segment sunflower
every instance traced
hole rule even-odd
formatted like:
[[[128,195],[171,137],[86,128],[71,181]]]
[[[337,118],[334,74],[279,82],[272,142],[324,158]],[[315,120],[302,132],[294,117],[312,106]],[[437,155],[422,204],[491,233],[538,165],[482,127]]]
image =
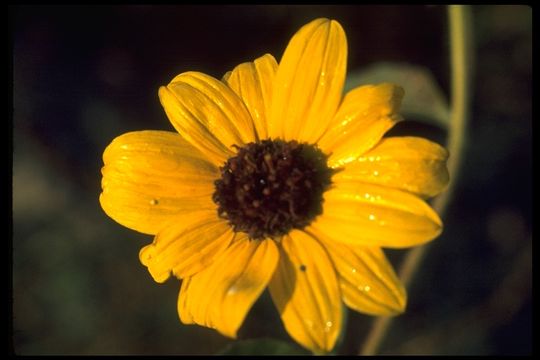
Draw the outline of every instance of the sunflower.
[[[424,200],[441,192],[448,183],[447,150],[432,142],[418,137],[383,137],[401,118],[398,111],[404,92],[400,87],[388,83],[357,87],[343,96],[347,54],[346,35],[337,21],[320,18],[305,25],[292,37],[279,64],[269,54],[236,67],[220,80],[198,72],[186,72],[177,76],[166,86],[159,89],[160,101],[177,133],[162,131],[140,131],[123,134],[112,141],[103,154],[101,206],[112,219],[131,229],[155,236],[154,241],[140,250],[140,260],[157,282],[164,282],[172,275],[182,280],[178,303],[178,313],[182,322],[214,328],[222,334],[234,338],[246,315],[266,287],[290,336],[300,344],[316,353],[328,352],[333,348],[342,328],[343,304],[364,314],[390,316],[403,312],[406,305],[406,293],[381,248],[402,248],[420,245],[437,237],[443,228],[440,218]]]

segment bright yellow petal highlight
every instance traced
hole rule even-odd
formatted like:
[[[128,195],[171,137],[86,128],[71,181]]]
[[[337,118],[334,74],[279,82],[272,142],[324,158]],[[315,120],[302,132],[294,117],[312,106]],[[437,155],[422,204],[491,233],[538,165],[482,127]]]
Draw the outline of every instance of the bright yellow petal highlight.
[[[449,180],[449,176],[446,164],[448,156],[448,151],[434,142],[418,137],[393,137],[383,139],[376,147],[346,165],[344,169],[333,176],[332,180],[336,183],[343,181],[356,181],[374,183],[400,189],[414,193],[427,198],[436,195],[445,189]]]
[[[316,353],[324,353],[332,350],[341,330],[342,318],[342,310],[341,297],[334,268],[324,248],[315,239],[301,231],[295,230],[283,237],[280,249],[280,259],[278,267],[269,287],[272,298],[280,314],[285,327],[292,338],[305,347]]]
[[[232,241],[234,234],[230,226],[224,221],[218,218],[215,210],[203,212],[194,212],[186,215],[159,232],[152,243],[141,249],[139,257],[141,262],[147,267],[154,280],[161,283],[168,279],[172,271],[176,277],[181,278],[192,275],[209,266],[227,247]]]
[[[268,121],[269,125],[269,137],[274,138],[282,138],[286,140],[295,140],[303,142],[314,143],[326,129],[336,111],[341,100],[346,71],[347,51],[347,43],[345,34],[339,23],[333,20],[323,19],[317,19],[302,27],[293,37],[289,43],[282,58],[277,71]]]
[[[213,181],[220,176],[218,169],[206,160],[204,156],[176,133],[161,131],[139,131],[124,134],[114,139],[104,152],[103,159],[105,165],[102,169],[102,192],[100,196],[100,203],[106,214],[122,225],[137,231],[148,234],[156,234],[170,221],[192,211],[204,209],[216,209],[211,199],[214,188]]]
[[[178,302],[178,310],[181,321],[187,324],[194,323],[216,329],[224,335],[234,338],[245,317],[252,306],[266,287],[272,276],[278,262],[278,251],[274,242],[270,240],[258,241],[248,240],[246,236],[241,241],[236,241],[208,268],[194,275],[183,280]]]
[[[311,225],[315,234],[321,234],[343,243],[358,246],[367,246],[401,248],[419,245],[431,240],[438,236],[442,230],[442,223],[438,215],[428,204],[418,197],[412,194],[391,188],[364,183],[350,183],[340,182],[336,187],[329,190],[324,194],[323,214],[317,218]]]
[[[343,300],[348,307],[360,312],[377,316],[389,316],[399,314],[405,310],[406,302],[406,291],[397,277],[391,265],[381,249],[376,247],[364,247],[344,245],[318,234],[317,238],[322,242],[328,251],[337,271]]]
[[[271,103],[271,99],[274,79],[277,68],[277,63],[272,55],[266,54],[253,62],[249,62],[238,65],[232,72],[228,72],[224,77],[224,81],[228,84],[243,101],[250,113],[254,123],[259,139],[263,139],[268,138],[267,123],[267,119],[268,109]]]
[[[215,165],[222,165],[234,152],[233,145],[241,146],[255,140],[255,131],[251,116],[240,98],[226,85],[213,77],[197,72],[187,72],[177,76],[165,87],[161,87],[159,91],[160,100],[172,124],[183,137],[207,156]]]
[[[397,113],[399,109],[404,92],[402,88],[392,84],[382,84],[378,85],[368,85],[359,87],[348,92],[334,117],[328,130],[318,142],[318,146],[327,154],[331,154],[328,162],[331,167],[338,167],[352,161],[376,145],[387,131],[402,119]]]

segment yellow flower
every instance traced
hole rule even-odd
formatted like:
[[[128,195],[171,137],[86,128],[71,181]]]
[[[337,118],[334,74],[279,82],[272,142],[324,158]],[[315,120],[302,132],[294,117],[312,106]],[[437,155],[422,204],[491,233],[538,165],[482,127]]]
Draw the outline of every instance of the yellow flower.
[[[401,118],[397,113],[403,93],[400,87],[390,84],[362,86],[342,95],[346,70],[347,48],[345,33],[338,22],[326,19],[316,19],[303,27],[293,36],[279,64],[268,54],[232,69],[220,80],[198,72],[183,72],[159,90],[159,98],[177,133],[161,131],[137,131],[118,136],[106,149],[103,156],[101,207],[110,217],[128,228],[155,236],[153,243],[141,249],[140,258],[156,282],[164,282],[171,274],[183,280],[178,301],[178,312],[182,323],[208,326],[233,339],[248,312],[267,285],[287,332],[301,345],[317,353],[331,351],[342,329],[342,303],[359,312],[374,315],[395,315],[405,310],[406,294],[381,248],[404,248],[422,244],[438,236],[442,228],[441,219],[424,200],[441,192],[449,181],[446,167],[447,151],[435,143],[416,137],[382,137]]]

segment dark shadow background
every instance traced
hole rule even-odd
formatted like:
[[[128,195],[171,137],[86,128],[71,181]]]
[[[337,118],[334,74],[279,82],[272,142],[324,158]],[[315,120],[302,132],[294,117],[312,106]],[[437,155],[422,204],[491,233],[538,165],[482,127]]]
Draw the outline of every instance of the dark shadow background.
[[[181,325],[175,312],[179,283],[173,279],[162,285],[155,283],[138,260],[139,249],[153,239],[129,230],[108,219],[99,206],[101,154],[113,138],[128,131],[148,129],[173,130],[159,103],[156,91],[179,73],[193,69],[218,77],[239,64],[269,52],[279,59],[291,35],[302,25],[317,17],[335,18],[342,24],[348,36],[350,73],[378,61],[400,61],[429,67],[447,94],[449,89],[446,7],[436,6],[24,6],[9,8],[13,49],[13,234],[12,345],[16,354],[214,354],[232,341],[207,328]],[[445,220],[445,233],[434,242],[410,289],[408,311],[396,319],[383,345],[383,354],[436,354],[523,355],[532,353],[532,189],[532,9],[525,6],[474,6],[475,63],[472,110],[461,177]],[[267,294],[255,306],[240,333],[240,340],[268,336],[288,340]],[[368,330],[372,318],[350,311],[347,332],[338,353],[354,353]],[[405,251],[390,255],[397,266]]]

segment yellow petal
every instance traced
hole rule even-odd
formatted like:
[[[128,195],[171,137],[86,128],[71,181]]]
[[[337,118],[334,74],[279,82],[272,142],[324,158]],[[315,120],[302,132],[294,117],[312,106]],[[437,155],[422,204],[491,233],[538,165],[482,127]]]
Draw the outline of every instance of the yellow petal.
[[[378,316],[396,315],[404,311],[406,304],[406,294],[405,290],[383,252],[379,247],[368,247],[350,246],[339,243],[330,238],[314,234],[324,244],[336,268],[343,300],[348,307],[360,312]]]
[[[203,209],[216,209],[210,197],[214,191],[213,181],[220,176],[218,169],[204,158],[206,157],[176,133],[161,131],[139,131],[124,134],[116,138],[104,151],[103,160],[105,165],[102,169],[102,193],[99,200],[105,213],[120,224],[137,231],[148,234],[155,234],[164,227],[166,223],[192,211]]]
[[[301,231],[295,230],[283,238],[280,249],[280,260],[276,272],[269,285],[270,293],[288,332],[298,343],[316,353],[324,353],[332,350],[341,330],[342,314],[341,296],[334,268],[325,250],[317,241],[307,234]]]
[[[228,84],[243,101],[250,113],[254,123],[256,130],[259,139],[264,139],[268,137],[267,124],[267,117],[268,109],[271,103],[272,89],[277,66],[276,61],[272,55],[266,54],[253,62],[249,62],[238,65],[232,72],[228,72],[224,77],[224,81]]]
[[[404,93],[402,88],[391,84],[382,84],[378,85],[367,85],[356,88],[347,93],[327,131],[318,142],[318,146],[327,154],[331,154],[328,161],[330,166],[335,167],[341,166],[353,160],[367,151],[377,144],[385,133],[402,118],[397,114]]]
[[[448,171],[446,167],[446,161],[449,153],[442,147],[435,143],[425,139],[416,137],[392,137],[383,139],[377,146],[346,165],[343,170],[333,176],[332,181],[338,184],[341,180],[367,182],[392,187],[415,193],[424,197],[433,197],[445,189],[449,180]]]
[[[310,143],[314,143],[326,129],[337,109],[342,96],[342,91],[346,72],[347,50],[347,43],[345,33],[338,22],[326,19],[316,19],[301,28],[293,37],[289,43],[281,60],[276,74],[269,117],[269,137],[274,138],[282,138],[286,140],[296,140]]]
[[[278,251],[274,242],[270,240],[257,241],[249,240],[246,236],[236,234],[244,238],[240,241],[235,241],[211,266],[196,274],[183,280],[178,302],[178,310],[181,321],[187,324],[194,323],[216,329],[224,335],[235,338],[236,334],[249,310],[266,287],[272,276],[278,262]]]
[[[336,187],[329,190],[324,194],[323,214],[314,220],[311,226],[316,234],[322,234],[335,240],[347,244],[356,245],[398,248],[409,247],[422,244],[438,236],[442,229],[442,223],[439,217],[427,203],[415,195],[395,189],[364,183],[350,183],[340,182]]]
[[[141,262],[147,267],[154,280],[161,283],[168,279],[172,271],[176,277],[181,278],[192,275],[209,266],[227,247],[231,242],[234,234],[231,228],[226,222],[219,218],[215,211],[195,212],[188,214],[159,232],[152,243],[141,249],[139,257]]]
[[[213,77],[197,72],[186,72],[175,77],[167,87],[161,87],[159,91],[160,100],[172,124],[183,137],[202,152],[217,165],[222,165],[234,152],[233,145],[241,146],[255,140],[255,129],[249,113],[242,101],[228,86]]]

